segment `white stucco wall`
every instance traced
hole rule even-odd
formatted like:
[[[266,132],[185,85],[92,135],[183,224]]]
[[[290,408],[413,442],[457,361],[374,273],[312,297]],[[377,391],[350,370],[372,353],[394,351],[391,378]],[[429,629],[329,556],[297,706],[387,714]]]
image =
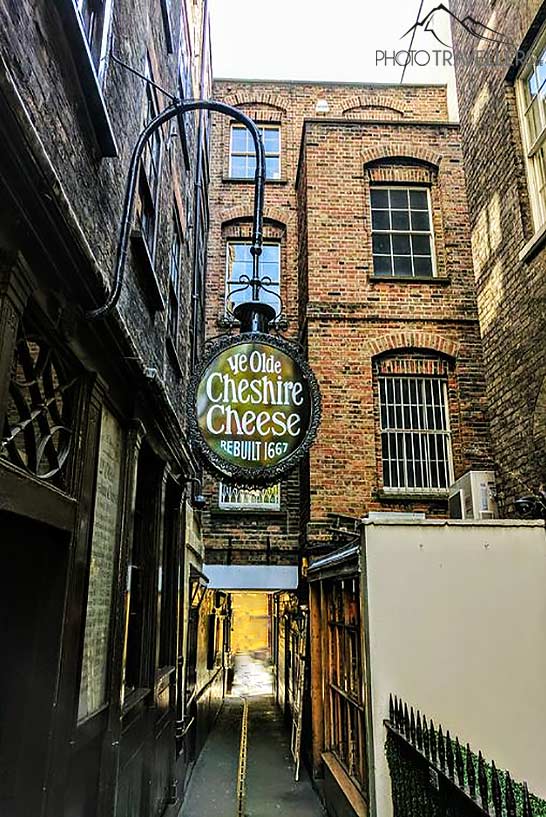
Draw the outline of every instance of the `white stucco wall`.
[[[385,729],[382,722],[388,715],[389,693],[396,694],[438,723],[502,768],[509,769],[516,780],[527,780],[531,791],[546,798],[546,536],[541,522],[432,522],[419,523],[368,523],[363,532],[370,653],[370,670],[377,807],[377,817],[391,817],[390,778],[384,752]]]

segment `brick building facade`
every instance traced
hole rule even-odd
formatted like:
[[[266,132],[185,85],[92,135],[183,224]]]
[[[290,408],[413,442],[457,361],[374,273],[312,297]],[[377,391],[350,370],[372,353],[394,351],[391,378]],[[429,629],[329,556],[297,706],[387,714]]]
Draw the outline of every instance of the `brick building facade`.
[[[479,41],[456,23],[452,25],[461,120],[461,135],[464,154],[478,302],[491,418],[491,431],[499,477],[501,510],[512,515],[516,497],[535,491],[545,482],[546,426],[546,381],[544,303],[546,289],[544,243],[546,219],[544,205],[544,108],[541,89],[545,42],[546,5],[537,1],[522,3],[455,0],[451,8],[460,19],[469,13],[498,33],[493,42]]]
[[[458,127],[448,122],[446,88],[435,86],[387,86],[215,80],[214,97],[241,108],[263,129],[268,171],[265,201],[265,244],[271,246],[268,271],[274,267],[283,307],[276,326],[286,337],[302,343],[322,389],[323,421],[307,465],[280,486],[280,508],[264,512],[250,506],[251,497],[241,496],[239,507],[222,507],[217,483],[208,484],[210,510],[205,518],[206,561],[297,562],[297,547],[318,545],[330,536],[331,514],[360,518],[371,511],[426,511],[428,515],[447,516],[447,489],[453,480],[469,470],[492,467],[461,152]],[[213,124],[211,175],[211,224],[209,245],[207,328],[210,337],[235,328],[226,311],[226,287],[244,267],[244,242],[250,240],[253,168],[250,147],[240,136],[238,127],[227,120]]]
[[[34,815],[162,815],[178,813],[186,773],[221,699],[223,688],[222,636],[212,625],[222,601],[203,589],[200,525],[191,503],[198,473],[185,434],[185,397],[192,360],[200,351],[207,225],[208,117],[195,114],[168,123],[151,139],[140,163],[125,276],[118,304],[103,320],[89,321],[86,313],[104,304],[111,287],[129,158],[140,130],[169,100],[160,87],[185,97],[210,96],[211,69],[206,3],[158,0],[0,2],[0,332],[0,503],[1,615],[0,812],[7,817]]]

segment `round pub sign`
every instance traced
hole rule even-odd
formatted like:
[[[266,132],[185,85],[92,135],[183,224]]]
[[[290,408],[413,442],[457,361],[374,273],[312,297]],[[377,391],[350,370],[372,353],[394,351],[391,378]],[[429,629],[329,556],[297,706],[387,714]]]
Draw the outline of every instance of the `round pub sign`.
[[[249,333],[224,339],[217,343],[207,356],[193,380],[189,404],[190,431],[192,439],[209,470],[226,482],[256,486],[274,483],[296,465],[314,440],[320,419],[320,394],[314,375],[297,347],[282,338],[256,333]]]

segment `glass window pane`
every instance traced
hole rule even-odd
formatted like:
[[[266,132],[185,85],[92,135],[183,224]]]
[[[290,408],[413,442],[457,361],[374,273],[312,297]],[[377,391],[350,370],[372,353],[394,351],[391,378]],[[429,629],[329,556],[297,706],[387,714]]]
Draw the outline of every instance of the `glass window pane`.
[[[392,237],[393,253],[396,255],[408,255],[411,253],[410,236],[406,234],[393,234]]]
[[[390,204],[391,208],[396,209],[408,209],[408,191],[405,189],[390,189]]]
[[[394,274],[396,275],[405,276],[412,275],[411,257],[407,256],[394,256]]]
[[[412,209],[421,210],[428,210],[428,199],[426,191],[422,190],[410,190],[410,201]]]
[[[375,230],[389,230],[390,226],[389,211],[373,210],[372,213],[372,228]]]
[[[280,161],[278,156],[276,157],[266,157],[266,177],[269,179],[276,179],[280,178]]]
[[[431,255],[430,235],[412,235],[412,249],[414,254],[419,255]]]
[[[392,230],[409,230],[410,226],[409,211],[392,211]]]
[[[429,213],[422,211],[412,211],[411,215],[412,229],[418,231],[430,231]]]
[[[538,84],[536,72],[533,71],[528,80],[528,86],[531,96],[534,96],[537,92],[538,88]]]
[[[264,132],[263,136],[264,146],[266,153],[279,153],[279,129],[267,128]]]
[[[262,253],[259,259],[264,262],[273,262],[278,263],[280,255],[280,244],[264,244],[262,249]],[[250,245],[248,245],[248,250],[249,256],[251,255],[250,250]]]
[[[383,189],[371,188],[370,192],[372,208],[388,209],[389,205],[388,196],[388,191]]]
[[[388,274],[392,274],[392,261],[391,256],[379,255],[374,255],[373,259],[374,261],[374,273],[378,275]]]
[[[231,164],[231,175],[234,177],[241,178],[245,177],[246,173],[246,161],[245,157],[239,156],[233,156]]]
[[[372,238],[373,244],[373,250],[374,254],[390,254],[391,250],[391,239],[390,235],[386,234],[374,234]]]
[[[232,129],[232,152],[241,153],[246,151],[246,128],[233,126]]]
[[[256,160],[254,155],[246,155],[246,163],[244,175],[245,178],[254,178],[256,165]]]
[[[415,256],[414,259],[414,265],[415,275],[420,276],[433,277],[433,272],[432,260],[430,257],[420,256]]]

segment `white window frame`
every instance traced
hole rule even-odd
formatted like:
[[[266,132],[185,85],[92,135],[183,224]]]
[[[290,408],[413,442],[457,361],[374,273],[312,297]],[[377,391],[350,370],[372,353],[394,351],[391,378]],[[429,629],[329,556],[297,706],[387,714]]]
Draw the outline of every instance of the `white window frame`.
[[[258,129],[261,133],[264,143],[264,148],[266,163],[266,180],[280,180],[282,171],[282,146],[281,139],[282,137],[280,124],[257,124]],[[246,164],[248,167],[248,158],[255,162],[255,154],[253,141],[247,128],[240,123],[232,122],[230,130],[229,174],[229,178],[244,179],[254,179],[254,172],[242,176],[233,174],[233,157],[246,157]],[[242,130],[247,132],[251,141],[251,148],[247,151],[233,151],[233,135],[236,130]],[[278,132],[278,152],[267,152],[264,135],[265,130],[274,130]],[[278,158],[278,175],[271,177],[267,177],[267,158]]]
[[[220,482],[219,487],[218,500],[219,508],[223,510],[242,510],[279,511],[281,502],[281,487],[279,483],[263,488],[246,488],[238,486],[231,486]],[[271,492],[274,501],[268,501],[264,498],[267,492]]]
[[[415,278],[419,279],[424,278],[428,279],[437,277],[437,266],[436,251],[431,194],[430,188],[423,185],[401,184],[374,184],[370,186],[370,233],[372,240],[372,267],[373,271],[372,275],[376,275],[380,277],[392,278],[394,281],[398,278]],[[428,231],[420,230],[378,230],[373,228],[372,217],[372,204],[371,202],[372,190],[384,190],[388,191],[392,190],[414,192],[425,192],[427,197],[428,212],[430,229]],[[404,276],[394,274],[394,255],[391,242],[391,255],[392,273],[375,273],[375,262],[373,248],[373,234],[384,234],[389,235],[400,234],[412,236],[413,235],[426,235],[430,236],[432,276],[412,273]],[[414,256],[412,251],[410,256],[412,263],[412,270],[414,266],[413,260]],[[389,207],[389,212],[393,209]]]
[[[524,153],[532,215],[536,233],[546,224],[546,101],[540,104],[540,90],[546,95],[546,27],[538,37],[525,63],[521,69],[516,82],[516,95]],[[544,80],[533,97],[527,84],[539,64],[544,64]],[[532,133],[528,115],[536,103],[541,128],[536,136]],[[543,161],[544,184],[540,185],[540,172],[541,152],[544,148]]]
[[[381,477],[384,492],[396,494],[447,494],[454,479],[451,430],[448,398],[447,381],[443,379],[422,375],[409,376],[401,375],[378,375],[378,394],[380,417],[380,437],[382,472]],[[424,421],[424,428],[413,427],[411,419],[409,425],[393,426],[383,427],[383,405],[381,399],[381,383],[388,381],[428,381],[440,383],[443,398],[444,424],[444,429],[432,429],[427,427],[427,411],[422,409]],[[390,435],[398,435],[402,436],[409,434],[418,435],[422,439],[428,455],[426,461],[428,485],[414,486],[408,486],[408,463],[412,461],[406,455],[405,441],[402,443],[403,453],[401,458],[387,457],[389,462],[395,462],[402,461],[403,475],[403,484],[395,486],[385,485],[385,458],[383,454],[383,437]],[[443,487],[431,485],[431,475],[430,438],[439,436],[445,440],[447,473],[447,485]],[[412,441],[413,455],[416,462],[414,442]],[[422,406],[427,404],[421,400],[418,405]],[[392,405],[408,405],[401,402]],[[389,440],[389,452],[391,451]],[[400,473],[398,475],[400,483]]]
[[[237,289],[237,286],[231,288],[230,271],[229,247],[235,245],[244,245],[250,247],[252,243],[249,239],[229,239],[226,244],[226,268],[225,277],[224,304],[225,314],[229,315],[228,306],[228,296],[231,289]],[[263,246],[278,246],[278,295],[281,296],[281,277],[282,255],[282,250],[281,239],[277,240],[268,240],[263,242]],[[273,303],[276,313],[276,319],[281,315],[281,300],[273,297]],[[249,286],[246,290],[242,290],[241,294],[245,295],[245,300],[251,300],[251,289]],[[268,292],[262,291],[265,295]],[[261,293],[259,299],[262,300]]]

